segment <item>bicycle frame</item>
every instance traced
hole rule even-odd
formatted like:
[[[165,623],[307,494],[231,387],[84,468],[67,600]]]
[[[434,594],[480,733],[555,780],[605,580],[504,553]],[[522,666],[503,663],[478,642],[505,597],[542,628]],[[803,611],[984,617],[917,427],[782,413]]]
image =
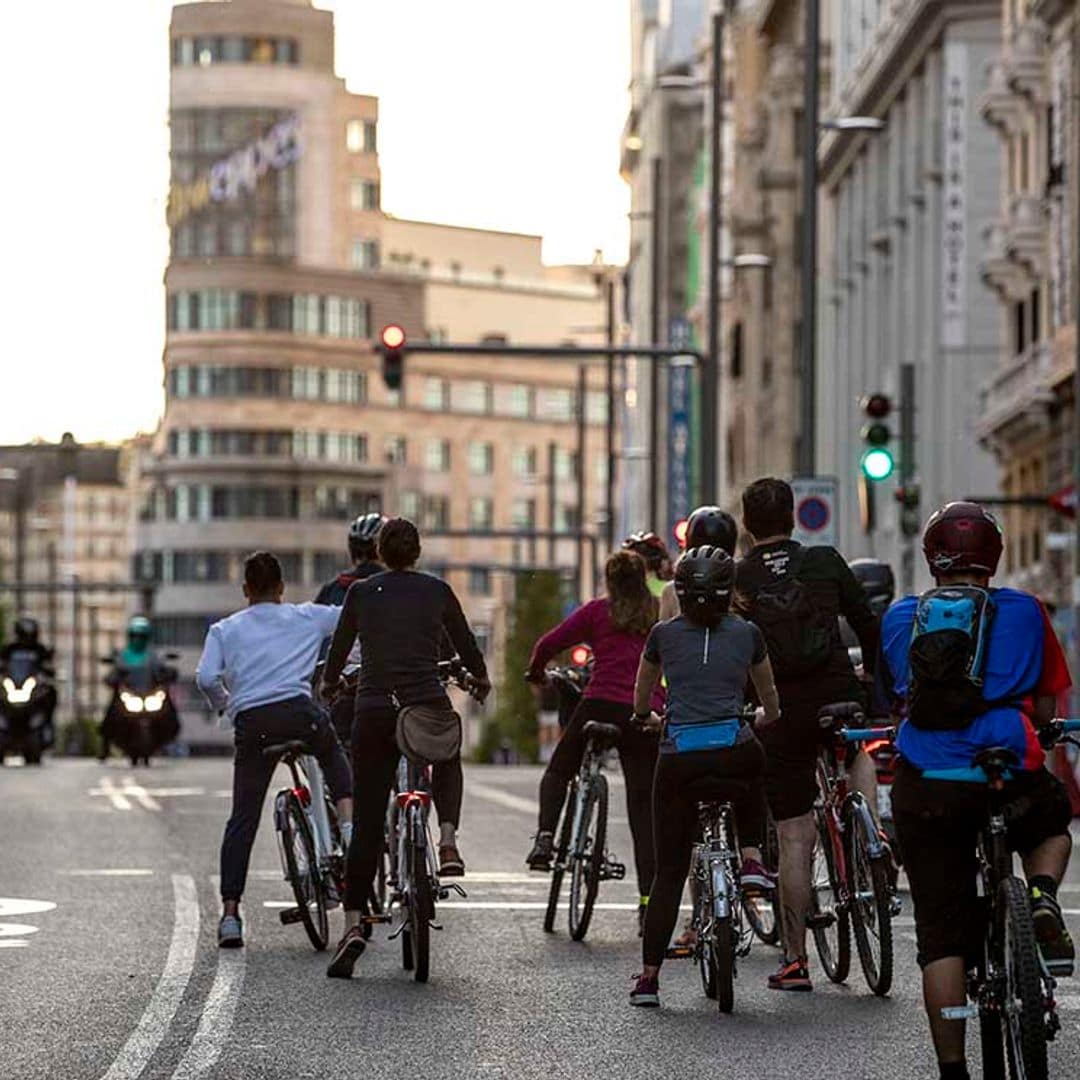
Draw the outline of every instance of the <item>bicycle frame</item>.
[[[699,942],[702,935],[708,934],[714,920],[730,918],[736,927],[739,944],[736,955],[743,956],[748,955],[753,931],[742,925],[742,911],[738,873],[740,864],[739,854],[733,840],[733,808],[729,802],[699,804],[699,839],[695,845],[692,857],[692,877],[699,889],[704,888],[695,899],[695,917],[698,922]]]

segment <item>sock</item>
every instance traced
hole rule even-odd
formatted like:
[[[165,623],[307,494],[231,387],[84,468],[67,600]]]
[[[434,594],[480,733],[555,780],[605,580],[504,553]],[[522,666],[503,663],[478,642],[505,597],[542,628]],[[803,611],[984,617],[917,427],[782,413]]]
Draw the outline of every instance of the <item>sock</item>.
[[[353,825],[351,821],[340,823],[340,830],[343,850],[347,854],[351,843],[353,832]]]
[[[649,902],[649,895],[640,895],[639,898],[639,907],[643,908],[648,906]]]
[[[940,1080],[970,1080],[970,1076],[965,1059],[957,1062],[939,1062]]]
[[[446,846],[456,846],[456,826],[448,822],[440,822],[440,844]]]
[[[1028,880],[1030,894],[1034,896],[1039,893],[1046,895],[1056,900],[1058,889],[1058,883],[1053,877],[1046,875],[1035,875]]]

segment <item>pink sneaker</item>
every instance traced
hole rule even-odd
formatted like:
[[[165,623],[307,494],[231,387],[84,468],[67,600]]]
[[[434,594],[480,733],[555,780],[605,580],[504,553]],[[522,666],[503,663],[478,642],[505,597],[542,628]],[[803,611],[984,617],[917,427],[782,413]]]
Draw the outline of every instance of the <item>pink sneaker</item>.
[[[775,891],[778,878],[755,859],[745,859],[740,870],[740,879],[743,889],[748,892],[770,894]]]

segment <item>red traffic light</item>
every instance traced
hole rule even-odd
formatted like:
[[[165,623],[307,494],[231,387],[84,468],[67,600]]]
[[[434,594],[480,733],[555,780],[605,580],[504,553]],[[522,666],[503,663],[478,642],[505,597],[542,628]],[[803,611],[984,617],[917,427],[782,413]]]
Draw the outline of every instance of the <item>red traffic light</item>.
[[[892,407],[891,399],[886,394],[877,393],[866,396],[861,400],[861,407],[866,415],[874,419],[882,419],[890,414]]]
[[[686,541],[688,532],[688,519],[682,519],[676,523],[673,529],[673,533],[680,549],[684,549],[686,545]]]
[[[591,658],[591,649],[586,645],[580,644],[571,649],[571,661],[575,666],[580,667],[586,666]]]
[[[381,335],[381,341],[384,348],[390,350],[399,350],[406,344],[406,336],[405,332],[401,326],[396,324],[389,324],[383,328]]]

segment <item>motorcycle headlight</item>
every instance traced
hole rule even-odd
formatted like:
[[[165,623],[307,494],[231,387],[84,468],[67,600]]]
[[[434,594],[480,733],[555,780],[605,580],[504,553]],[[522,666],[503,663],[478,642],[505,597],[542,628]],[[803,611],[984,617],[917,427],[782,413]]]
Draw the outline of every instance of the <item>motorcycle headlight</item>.
[[[165,691],[158,689],[144,699],[145,710],[149,712],[157,712],[162,709],[166,698]]]
[[[9,677],[4,677],[3,686],[6,698],[11,704],[23,704],[28,703],[36,686],[36,679],[32,676],[25,681],[21,687],[17,687]]]
[[[123,707],[130,713],[141,713],[144,707],[144,703],[141,696],[125,691],[120,694]]]

